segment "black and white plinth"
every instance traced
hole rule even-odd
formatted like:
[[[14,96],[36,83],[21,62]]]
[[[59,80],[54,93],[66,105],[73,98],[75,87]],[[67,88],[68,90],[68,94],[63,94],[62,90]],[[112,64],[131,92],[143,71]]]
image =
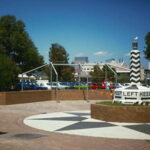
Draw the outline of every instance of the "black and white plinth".
[[[135,38],[132,44],[132,49],[130,55],[130,80],[131,84],[129,86],[118,88],[114,90],[114,95],[113,102],[117,101],[125,104],[131,104],[138,103],[140,104],[145,103],[149,103],[150,105],[150,88],[145,87],[141,85],[140,80],[140,51],[138,49],[138,45],[137,38]]]

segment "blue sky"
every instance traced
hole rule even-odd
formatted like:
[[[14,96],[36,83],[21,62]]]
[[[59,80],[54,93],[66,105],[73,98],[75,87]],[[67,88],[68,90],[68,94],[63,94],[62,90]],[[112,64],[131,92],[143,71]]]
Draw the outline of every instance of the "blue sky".
[[[26,30],[29,34],[34,43],[38,49],[39,53],[44,56],[46,62],[48,62],[48,52],[50,47],[52,43],[58,43],[64,47],[69,54],[70,62],[74,59],[75,56],[88,56],[90,62],[102,62],[109,58],[113,58],[117,59],[122,58],[129,64],[129,57],[125,55],[130,52],[132,39],[137,36],[139,37],[139,49],[142,53],[145,45],[144,40],[146,33],[150,31],[150,0],[0,0],[0,17],[8,14],[14,15],[19,19],[23,20],[26,25]],[[146,66],[147,61],[142,57],[142,64]]]

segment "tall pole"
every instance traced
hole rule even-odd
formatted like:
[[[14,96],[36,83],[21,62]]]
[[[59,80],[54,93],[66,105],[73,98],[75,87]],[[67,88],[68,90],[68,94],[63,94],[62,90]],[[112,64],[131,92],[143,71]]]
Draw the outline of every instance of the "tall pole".
[[[21,82],[22,80],[21,85],[21,89],[23,92],[23,75],[22,73],[22,77]]]
[[[88,74],[87,76],[87,87],[86,94],[86,98],[87,102],[89,102],[88,97]]]
[[[57,82],[56,91],[56,101],[59,102],[60,102],[58,99],[58,74],[52,62],[50,62],[51,66],[53,69],[56,75],[56,84]]]
[[[105,64],[105,82],[107,79],[107,66]]]
[[[51,88],[52,90],[52,66],[50,66],[50,76]]]
[[[106,65],[114,74],[115,76],[115,80],[117,84],[117,74],[107,63]]]
[[[79,64],[79,75],[78,73],[79,76],[78,80],[79,84],[79,88],[78,88],[80,91],[80,87],[81,77],[80,78],[81,73],[80,70],[81,72],[81,64]]]

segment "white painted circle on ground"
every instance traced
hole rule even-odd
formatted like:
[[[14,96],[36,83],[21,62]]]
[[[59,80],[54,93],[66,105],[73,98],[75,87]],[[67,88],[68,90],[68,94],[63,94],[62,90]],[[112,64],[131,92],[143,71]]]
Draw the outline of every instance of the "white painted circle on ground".
[[[128,139],[133,139],[150,140],[150,123],[145,124],[139,123],[127,123],[109,122],[93,119],[90,116],[90,111],[65,111],[67,112],[62,112],[43,114],[35,115],[28,117],[24,119],[24,123],[29,126],[35,128],[42,130],[54,132],[76,135],[88,136],[99,137],[111,138]]]

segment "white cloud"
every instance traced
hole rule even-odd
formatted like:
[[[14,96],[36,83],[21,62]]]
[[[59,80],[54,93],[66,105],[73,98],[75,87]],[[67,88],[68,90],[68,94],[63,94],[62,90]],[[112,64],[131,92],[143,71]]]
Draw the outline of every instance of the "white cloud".
[[[102,51],[97,51],[99,52],[95,52],[94,55],[97,56],[105,56],[109,54],[108,52]]]

